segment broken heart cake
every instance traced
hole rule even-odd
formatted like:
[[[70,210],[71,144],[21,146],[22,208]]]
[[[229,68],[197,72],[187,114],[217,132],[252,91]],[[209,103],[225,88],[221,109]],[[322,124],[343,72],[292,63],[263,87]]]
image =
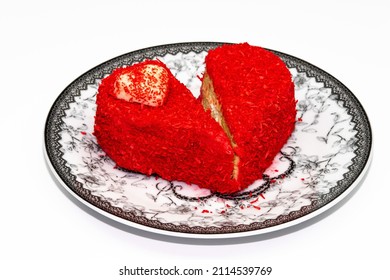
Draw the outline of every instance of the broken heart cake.
[[[98,91],[94,133],[100,146],[119,167],[149,175],[156,174],[167,180],[177,180],[207,188],[214,192],[225,193],[233,193],[245,188],[258,179],[262,178],[262,174],[285,143],[294,129],[295,117],[295,108],[294,89],[290,73],[282,61],[276,55],[259,47],[254,47],[247,44],[223,45],[210,51],[206,58],[206,70],[204,74],[200,98],[196,99],[186,87],[174,77],[170,71],[162,62],[149,60],[134,65],[116,69],[102,81]]]

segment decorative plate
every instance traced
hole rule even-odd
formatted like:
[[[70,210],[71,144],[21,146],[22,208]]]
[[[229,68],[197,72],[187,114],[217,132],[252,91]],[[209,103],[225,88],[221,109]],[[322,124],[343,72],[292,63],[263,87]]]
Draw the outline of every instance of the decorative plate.
[[[222,43],[199,42],[157,46],[128,53],[98,65],[75,80],[61,93],[51,108],[47,118],[44,135],[46,156],[52,171],[66,190],[85,204],[99,213],[127,225],[149,231],[168,235],[199,238],[223,238],[254,235],[277,230],[291,226],[315,216],[336,204],[356,186],[367,170],[371,157],[372,136],[370,124],[364,109],[356,98],[341,82],[322,70],[302,60],[280,52],[272,51],[286,63],[292,74],[297,102],[297,119],[295,131],[266,172],[263,180],[259,180],[237,195],[225,196],[176,181],[170,182],[155,176],[149,176],[120,169],[99,147],[93,134],[96,94],[101,79],[118,67],[156,58],[166,63],[176,77],[198,97],[201,83],[198,78],[204,71],[204,59],[208,51]]]

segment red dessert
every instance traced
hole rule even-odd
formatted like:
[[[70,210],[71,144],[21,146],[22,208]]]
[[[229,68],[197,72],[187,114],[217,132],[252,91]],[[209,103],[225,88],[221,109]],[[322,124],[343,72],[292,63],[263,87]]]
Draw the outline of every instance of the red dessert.
[[[172,75],[165,65],[157,61],[147,61],[133,66],[114,70],[112,74],[102,80],[97,97],[97,108],[94,132],[99,144],[109,157],[115,161],[117,165],[123,168],[147,174],[156,174],[168,180],[177,180],[195,184],[219,192],[233,192],[238,189],[234,182],[229,184],[230,177],[233,167],[233,158],[234,154],[228,138],[217,122],[212,119],[209,113],[205,112],[199,101],[195,99],[191,92]],[[163,102],[156,103],[149,100],[147,87],[133,94],[137,96],[127,96],[127,88],[135,87],[142,88],[142,84],[148,84],[153,88],[160,88]],[[160,74],[156,77],[145,77],[142,73],[145,68],[156,68]]]
[[[263,173],[286,142],[294,129],[296,112],[295,106],[294,89],[290,73],[282,60],[274,54],[262,48],[245,44],[226,45],[210,50],[206,58],[206,67],[202,87],[202,96],[204,107],[210,109],[229,137],[233,149],[235,154],[233,179],[235,179],[241,187],[247,186],[257,179],[261,178]]]
[[[221,193],[231,193],[241,190],[260,178],[289,137],[294,128],[295,116],[294,89],[289,71],[284,64],[277,56],[266,50],[246,44],[226,45],[210,51],[206,59],[206,70],[203,81],[200,100],[195,99],[190,91],[176,79],[165,65],[158,61],[147,61],[131,66],[114,70],[112,74],[102,80],[97,97],[97,109],[95,121],[95,133],[99,145],[120,167],[149,175],[156,174],[167,180],[176,180],[194,184]]]

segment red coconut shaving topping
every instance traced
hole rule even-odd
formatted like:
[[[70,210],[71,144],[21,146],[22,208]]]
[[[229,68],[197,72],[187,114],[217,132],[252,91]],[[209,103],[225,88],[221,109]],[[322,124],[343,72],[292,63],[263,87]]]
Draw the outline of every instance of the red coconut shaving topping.
[[[149,61],[148,61],[124,69],[117,78],[114,84],[114,88],[113,93],[118,99],[122,99],[131,102],[135,102],[154,107],[161,106],[166,99],[168,91],[168,72],[164,67]]]
[[[192,94],[186,86],[179,82],[164,64],[158,61],[148,61],[145,63],[158,65],[166,70],[168,74],[168,93],[163,106],[153,107],[118,99],[112,92],[118,77],[125,73],[133,70],[125,68],[117,68],[113,73],[102,80],[97,96],[97,108],[95,120],[94,133],[101,148],[119,166],[128,170],[136,171],[147,175],[156,174],[161,178],[168,180],[177,180],[194,184],[212,191],[223,193],[232,193],[238,190],[237,183],[229,178],[232,171],[233,151],[226,135],[217,122],[213,120],[209,113],[205,112],[200,102]],[[128,68],[138,67],[136,64]]]
[[[183,84],[179,82],[161,61],[147,61],[128,67],[115,69],[112,74],[103,79],[98,91],[94,133],[101,148],[120,167],[149,175],[156,174],[163,179],[189,182],[218,193],[234,193],[246,187],[261,177],[264,171],[287,140],[294,128],[296,113],[295,109],[294,88],[289,71],[279,57],[259,47],[253,47],[245,44],[223,46],[210,51],[206,58],[206,70],[214,84],[214,88],[221,104],[223,113],[237,146],[233,147],[230,140],[222,128],[211,116],[210,112],[204,110],[201,104]],[[237,179],[232,178],[234,159],[239,156],[239,175]]]
[[[289,70],[281,59],[273,53],[262,48],[243,43],[243,44],[224,45],[210,51],[206,57],[206,72],[213,82],[214,91],[221,105],[222,113],[237,146],[233,148],[235,153],[239,158],[237,180],[241,186],[245,187],[254,182],[271,164],[276,155],[287,141],[295,127],[296,109],[296,101],[294,95],[294,86]]]

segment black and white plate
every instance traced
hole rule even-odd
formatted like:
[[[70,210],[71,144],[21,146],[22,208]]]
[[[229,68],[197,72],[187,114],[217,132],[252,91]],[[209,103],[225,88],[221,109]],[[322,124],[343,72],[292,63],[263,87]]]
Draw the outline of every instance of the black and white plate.
[[[281,229],[300,223],[325,211],[344,198],[359,182],[367,170],[371,158],[372,136],[370,124],[364,109],[356,98],[341,82],[322,70],[302,60],[286,54],[273,51],[284,60],[291,72],[295,85],[297,104],[297,121],[295,131],[267,171],[264,180],[257,181],[242,193],[235,196],[225,196],[211,193],[207,190],[179,182],[170,182],[155,176],[148,176],[116,168],[115,163],[100,149],[93,134],[94,117],[96,108],[95,99],[100,80],[118,67],[156,58],[166,63],[177,78],[189,88],[195,96],[199,96],[200,82],[198,76],[202,76],[204,69],[204,58],[208,51],[221,43],[199,42],[164,45],[131,52],[102,63],[79,77],[66,88],[55,101],[47,117],[44,134],[46,157],[53,173],[66,190],[95,211],[121,223],[148,231],[175,236],[201,238],[222,238],[254,235]]]

